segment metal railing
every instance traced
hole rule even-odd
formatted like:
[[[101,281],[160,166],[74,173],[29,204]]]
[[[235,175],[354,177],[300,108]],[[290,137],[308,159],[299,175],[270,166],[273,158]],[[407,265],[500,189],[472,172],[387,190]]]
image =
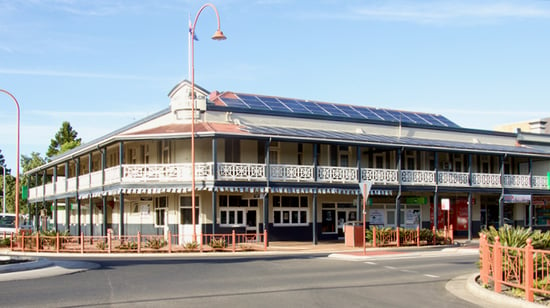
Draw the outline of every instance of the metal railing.
[[[185,242],[181,240],[189,236],[182,234],[173,234],[169,232],[165,235],[143,235],[139,232],[135,235],[115,235],[110,232],[105,236],[85,236],[82,232],[80,236],[61,235],[57,233],[53,236],[46,236],[39,233],[31,234],[22,233],[17,235],[12,234],[10,240],[10,250],[15,251],[27,252],[76,253],[146,253],[151,252],[168,253],[181,252],[242,251],[248,251],[267,250],[267,231],[257,234],[246,233],[240,234],[234,232],[227,234],[198,234],[197,242]]]
[[[543,176],[515,175],[504,175],[488,173],[475,173],[440,171],[436,172],[431,170],[407,170],[368,168],[359,169],[352,167],[319,166],[307,165],[273,164],[269,166],[269,180],[282,182],[323,183],[358,183],[362,181],[370,181],[377,185],[396,185],[400,183],[404,185],[431,186],[436,185],[450,187],[512,188],[531,189],[548,189],[547,177]],[[57,182],[35,187],[29,189],[29,198],[32,199],[71,192],[95,189],[103,185],[147,183],[167,183],[191,181],[191,164],[142,164],[117,166],[79,176],[77,185],[76,177],[68,178],[62,177],[58,178]],[[257,181],[267,181],[267,165],[263,164],[243,163],[223,163],[217,163],[217,170],[216,179],[220,180]],[[214,181],[214,163],[196,163],[195,174],[196,179],[203,181]]]
[[[489,282],[493,282],[494,292],[501,293],[503,285],[523,290],[527,301],[533,302],[535,293],[539,294],[550,295],[550,251],[544,250],[533,249],[532,240],[528,238],[526,247],[521,248],[502,246],[497,236],[493,244],[488,243],[487,234],[482,234],[480,240],[480,277],[483,285],[489,285]]]

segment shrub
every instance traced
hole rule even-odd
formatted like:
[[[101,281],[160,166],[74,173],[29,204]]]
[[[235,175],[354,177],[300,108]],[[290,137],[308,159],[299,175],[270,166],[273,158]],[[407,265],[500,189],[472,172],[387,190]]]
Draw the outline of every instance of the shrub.
[[[193,241],[194,242],[189,242],[184,244],[184,249],[187,251],[192,251],[197,249],[199,245],[198,244],[197,242]]]
[[[148,239],[146,244],[145,247],[155,249],[159,249],[166,246],[167,245],[167,241],[163,239],[155,238],[150,238],[152,239]]]
[[[227,244],[225,239],[224,238],[220,238],[218,239],[212,238],[209,245],[213,248],[216,249],[224,248],[227,247]]]

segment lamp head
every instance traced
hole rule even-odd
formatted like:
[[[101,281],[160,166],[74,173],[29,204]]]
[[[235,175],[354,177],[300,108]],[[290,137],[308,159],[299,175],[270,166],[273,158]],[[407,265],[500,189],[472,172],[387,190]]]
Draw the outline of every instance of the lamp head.
[[[213,40],[226,40],[227,38],[219,28],[214,34],[212,37]]]

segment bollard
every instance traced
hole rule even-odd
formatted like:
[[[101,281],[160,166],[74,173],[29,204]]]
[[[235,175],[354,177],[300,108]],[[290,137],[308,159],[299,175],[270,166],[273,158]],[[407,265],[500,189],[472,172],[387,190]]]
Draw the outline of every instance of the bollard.
[[[488,285],[489,281],[489,274],[491,259],[490,261],[489,255],[490,251],[488,245],[487,239],[487,235],[486,234],[482,234],[480,238],[480,254],[481,262],[480,277],[482,281],[483,285]]]

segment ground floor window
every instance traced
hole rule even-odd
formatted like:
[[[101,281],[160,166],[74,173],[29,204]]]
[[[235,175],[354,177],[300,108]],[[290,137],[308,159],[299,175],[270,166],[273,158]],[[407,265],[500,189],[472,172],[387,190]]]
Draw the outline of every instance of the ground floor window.
[[[238,195],[221,195],[219,198],[220,220],[220,225],[225,226],[245,226],[248,228],[256,228],[257,222],[258,199],[252,198],[244,198]]]
[[[192,205],[192,196],[180,196],[180,224],[185,225],[192,225],[192,219],[193,215],[192,214],[193,210]],[[199,197],[195,196],[195,223],[198,224],[199,222],[199,216],[200,208]]]
[[[273,221],[274,225],[284,226],[291,225],[307,225],[308,217],[308,196],[273,196],[273,209],[274,219]]]
[[[154,212],[155,218],[155,227],[164,227],[166,224],[167,202],[167,198],[168,197],[164,196],[163,197],[159,197],[155,198],[154,206],[155,210]]]

